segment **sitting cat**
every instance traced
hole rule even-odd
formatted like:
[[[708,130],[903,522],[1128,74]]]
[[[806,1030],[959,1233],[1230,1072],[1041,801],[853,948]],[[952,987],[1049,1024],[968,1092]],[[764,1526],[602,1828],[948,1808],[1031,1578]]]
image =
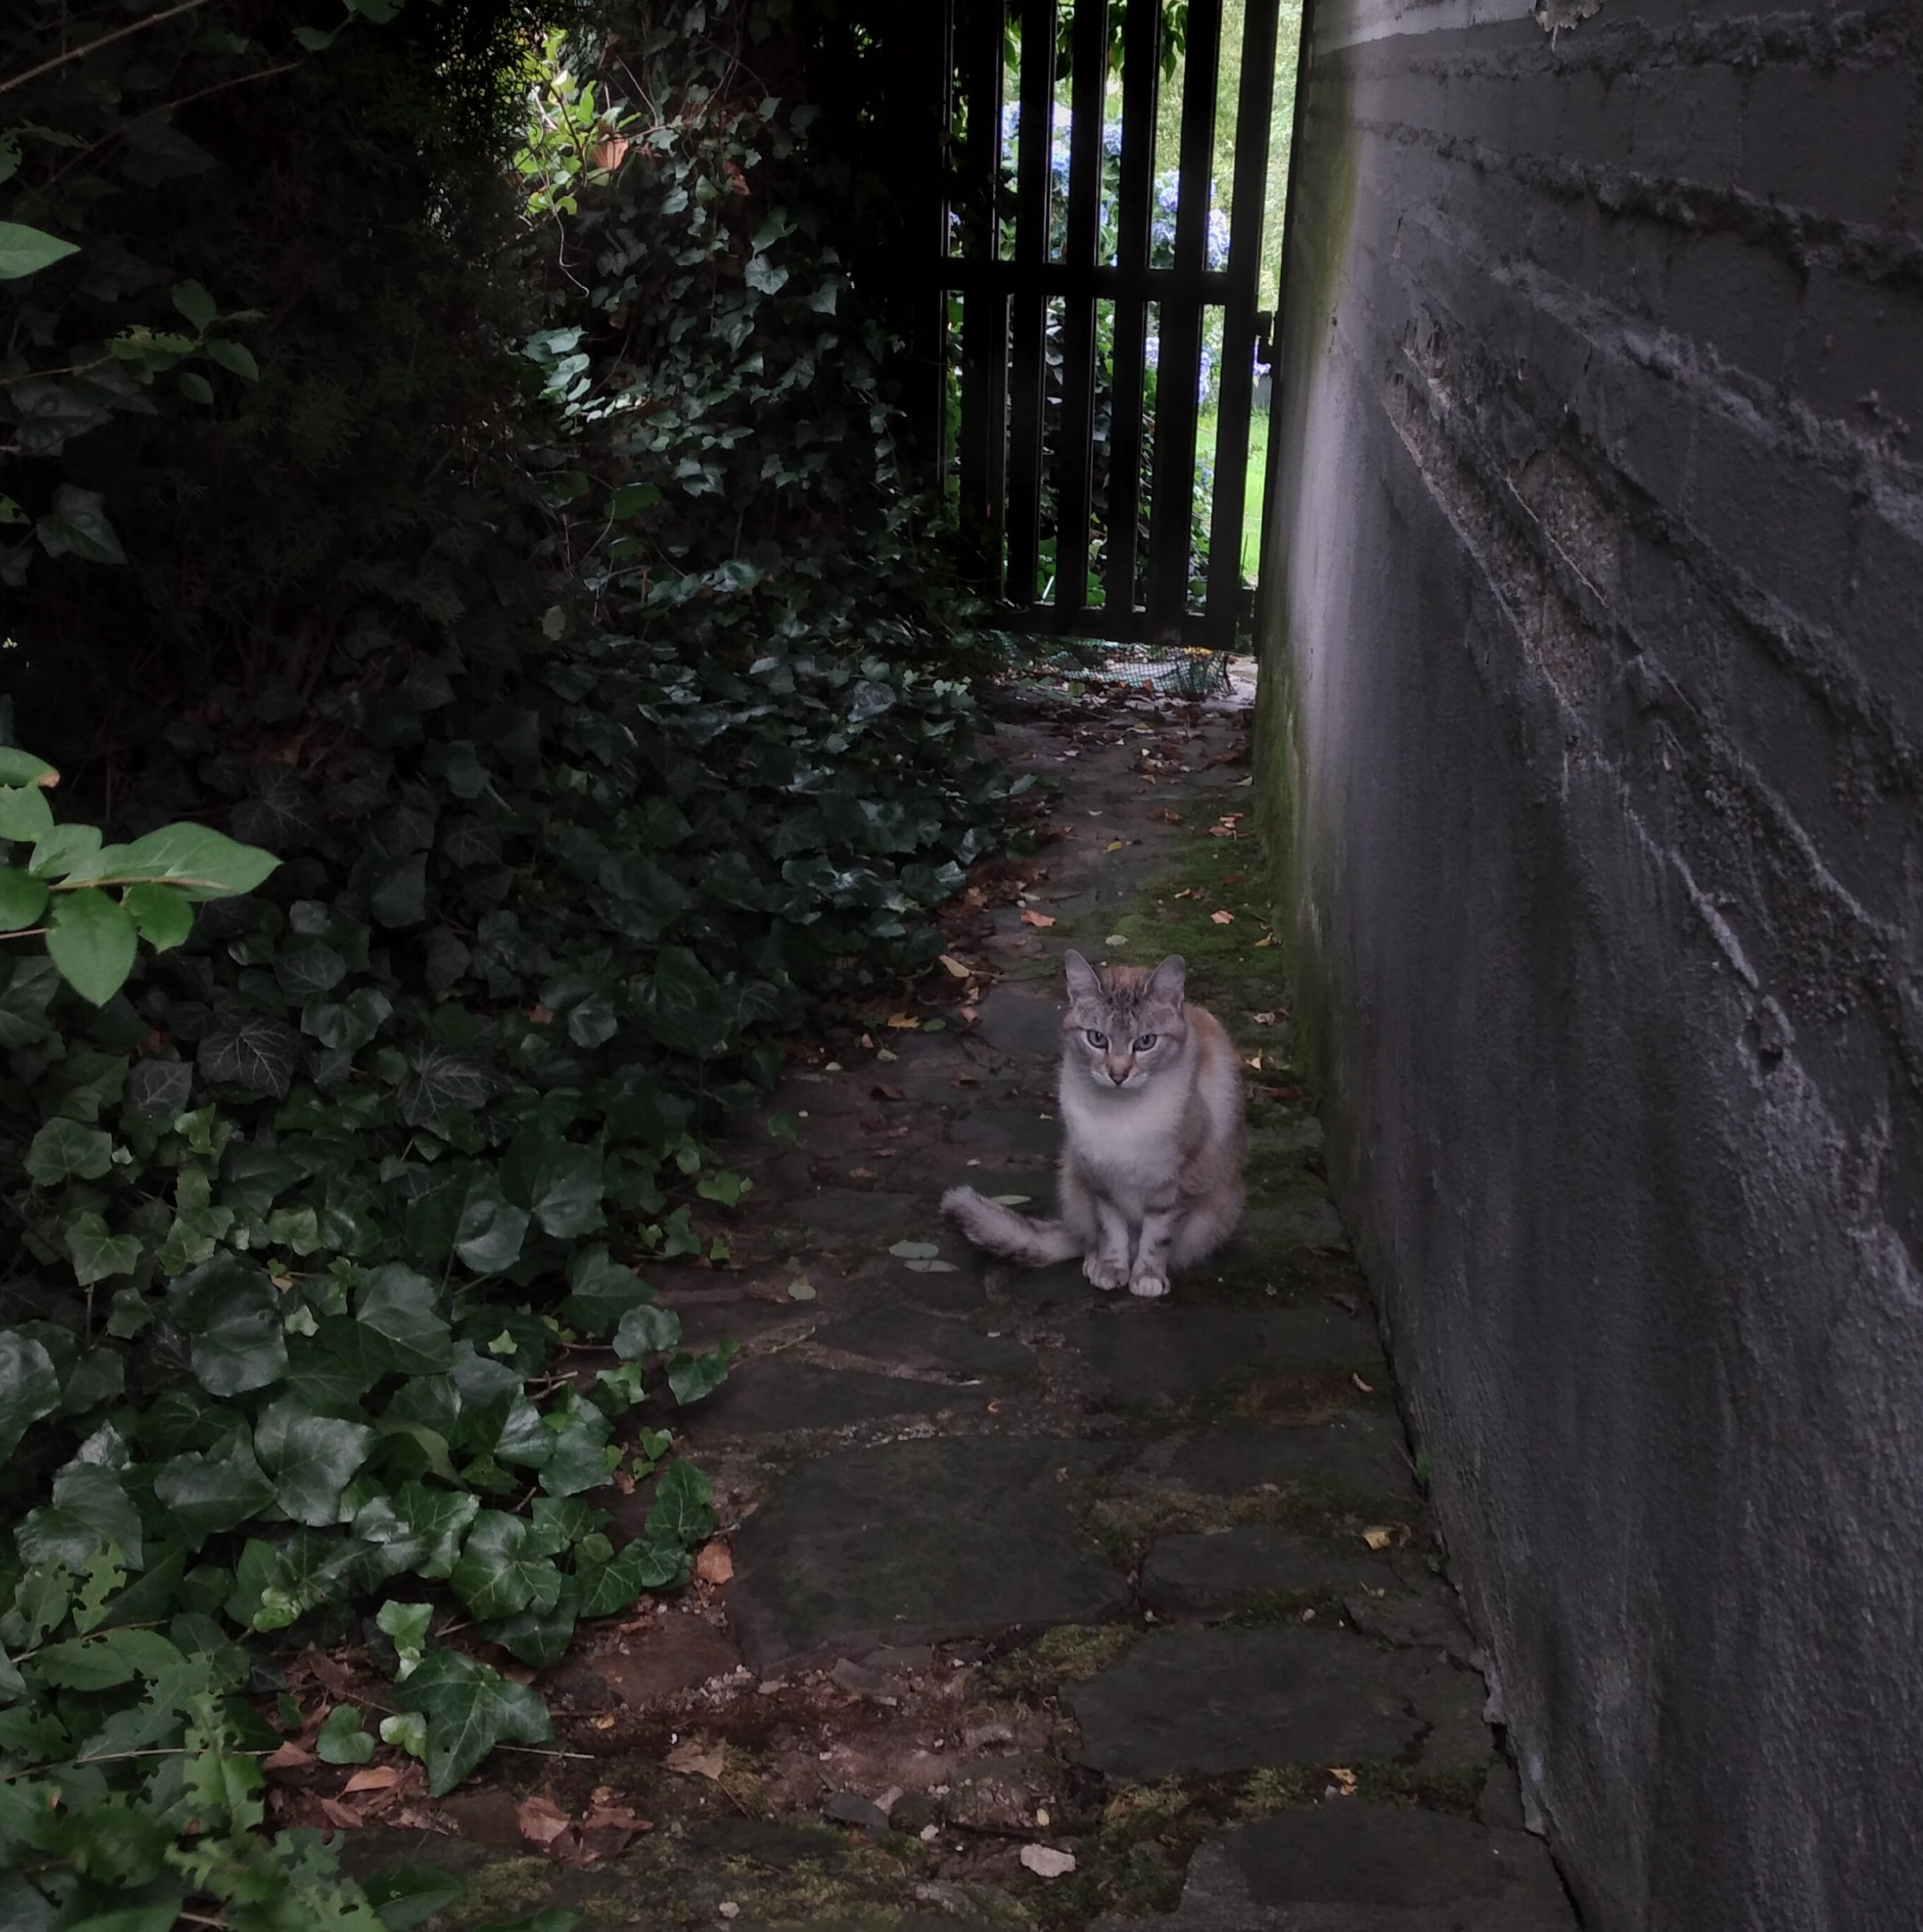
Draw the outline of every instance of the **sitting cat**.
[[[946,1191],[941,1208],[978,1247],[1032,1267],[1082,1256],[1087,1279],[1104,1291],[1126,1285],[1139,1297],[1165,1294],[1170,1269],[1199,1262],[1230,1236],[1242,1208],[1245,1131],[1238,1056],[1223,1026],[1206,1010],[1184,1005],[1184,962],[1172,955],[1153,970],[1119,966],[1098,970],[1073,950],[1064,957],[1069,996],[1059,1093],[1066,1139],[1059,1168],[1060,1220],[1035,1221],[964,1187]]]

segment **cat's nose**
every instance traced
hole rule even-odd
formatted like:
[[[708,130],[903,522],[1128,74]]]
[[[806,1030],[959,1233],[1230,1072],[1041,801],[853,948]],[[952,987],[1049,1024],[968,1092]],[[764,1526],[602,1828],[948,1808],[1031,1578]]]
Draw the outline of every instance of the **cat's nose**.
[[[1108,1070],[1112,1082],[1119,1086],[1125,1081],[1131,1070],[1130,1066],[1126,1064],[1118,1067],[1111,1063]]]

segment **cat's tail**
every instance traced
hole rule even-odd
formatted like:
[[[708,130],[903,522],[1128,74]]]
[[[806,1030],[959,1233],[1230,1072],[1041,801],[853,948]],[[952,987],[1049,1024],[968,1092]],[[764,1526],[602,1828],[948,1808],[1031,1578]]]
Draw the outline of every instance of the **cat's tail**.
[[[1079,1257],[1083,1251],[1083,1241],[1063,1222],[1034,1220],[987,1198],[970,1187],[948,1189],[940,1202],[943,1214],[956,1224],[973,1245],[1029,1267],[1041,1267]]]

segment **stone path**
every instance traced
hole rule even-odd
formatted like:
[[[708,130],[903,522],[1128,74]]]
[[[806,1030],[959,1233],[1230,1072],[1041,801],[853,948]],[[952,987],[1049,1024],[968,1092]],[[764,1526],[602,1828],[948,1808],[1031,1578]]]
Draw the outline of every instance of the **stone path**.
[[[1140,703],[1035,709],[1003,725],[1004,756],[1063,784],[1045,822],[1057,833],[948,928],[957,999],[938,1011],[875,1000],[866,1025],[796,1059],[773,1106],[728,1152],[757,1184],[731,1229],[734,1265],[658,1276],[693,1338],[739,1337],[744,1352],[724,1389],[676,1420],[722,1505],[733,1573],[608,1630],[545,1682],[568,1748],[558,1789],[604,1787],[656,1824],[621,1857],[575,1871],[516,1852],[514,1766],[447,1808],[451,1834],[406,1852],[473,1875],[450,1928],[563,1905],[593,1927],[924,1932],[962,1925],[1300,1932],[1572,1932],[1575,1921],[1487,1724],[1477,1653],[1432,1545],[1363,1284],[1320,1178],[1318,1127],[1289,1075],[1286,1026],[1239,820],[1247,795],[1241,712]],[[1190,957],[1191,995],[1227,1022],[1251,1063],[1250,1211],[1233,1248],[1155,1303],[1097,1295],[1072,1266],[1029,1273],[984,1261],[936,1219],[939,1192],[958,1181],[1047,1208],[1053,1153],[1057,960],[1070,942],[1097,958]],[[788,1114],[798,1147],[767,1131]],[[362,1863],[400,1855],[370,1840]]]

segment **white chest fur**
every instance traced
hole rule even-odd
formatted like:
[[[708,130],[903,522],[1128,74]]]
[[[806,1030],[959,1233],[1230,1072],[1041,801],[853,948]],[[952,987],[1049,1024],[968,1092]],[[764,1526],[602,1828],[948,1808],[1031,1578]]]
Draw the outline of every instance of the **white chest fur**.
[[[1182,1124],[1190,1096],[1186,1067],[1173,1069],[1132,1092],[1127,1088],[1103,1091],[1083,1065],[1064,1063],[1060,1087],[1061,1109],[1071,1151],[1085,1174],[1111,1195],[1145,1195],[1159,1191],[1173,1182],[1182,1165]]]

